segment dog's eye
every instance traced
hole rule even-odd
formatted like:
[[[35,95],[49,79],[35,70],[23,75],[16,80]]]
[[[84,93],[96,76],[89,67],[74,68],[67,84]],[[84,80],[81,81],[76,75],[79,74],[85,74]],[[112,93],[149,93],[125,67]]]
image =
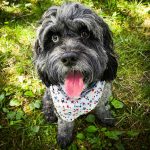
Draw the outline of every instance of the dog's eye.
[[[90,34],[88,31],[82,31],[81,33],[81,37],[85,39],[89,38]]]
[[[53,36],[52,34],[52,41],[55,43],[59,42],[59,36],[54,34]]]

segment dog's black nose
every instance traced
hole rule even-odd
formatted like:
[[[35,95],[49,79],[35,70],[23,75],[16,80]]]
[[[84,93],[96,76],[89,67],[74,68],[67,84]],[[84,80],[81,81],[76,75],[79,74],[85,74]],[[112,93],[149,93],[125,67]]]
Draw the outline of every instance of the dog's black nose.
[[[74,52],[67,52],[69,53],[64,53],[61,58],[62,63],[66,66],[72,66],[76,64],[78,57],[78,55]]]

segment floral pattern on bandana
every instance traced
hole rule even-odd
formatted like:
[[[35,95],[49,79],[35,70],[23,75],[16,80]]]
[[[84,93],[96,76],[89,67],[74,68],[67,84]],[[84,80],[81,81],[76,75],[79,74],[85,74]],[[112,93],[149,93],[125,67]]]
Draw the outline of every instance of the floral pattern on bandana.
[[[96,107],[102,95],[103,90],[105,83],[104,81],[98,81],[94,86],[87,90],[82,92],[80,97],[78,98],[69,98],[64,91],[64,89],[63,85],[57,86],[56,85],[50,86],[50,92],[52,97],[53,103],[55,107],[57,112],[62,119],[68,122],[71,122],[77,118],[81,115],[86,114],[92,110]]]

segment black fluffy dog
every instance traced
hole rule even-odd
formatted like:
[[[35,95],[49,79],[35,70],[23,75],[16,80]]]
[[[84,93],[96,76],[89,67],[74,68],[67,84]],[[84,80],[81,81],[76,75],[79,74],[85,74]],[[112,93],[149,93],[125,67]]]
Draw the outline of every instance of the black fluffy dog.
[[[43,110],[48,121],[53,122],[58,121],[58,134],[57,141],[64,149],[72,140],[72,133],[74,125],[74,119],[93,110],[100,121],[108,125],[113,125],[114,121],[109,110],[108,100],[111,95],[111,81],[116,77],[117,67],[117,62],[113,48],[113,43],[111,33],[107,24],[102,19],[89,9],[78,3],[67,3],[59,7],[51,7],[45,12],[41,20],[41,24],[38,30],[37,37],[35,44],[35,65],[41,80],[46,85],[47,89],[43,98]],[[95,90],[96,90],[98,94],[91,97],[86,95]],[[86,109],[86,113],[80,113],[78,108],[69,109],[72,107],[81,107],[80,112]],[[87,102],[88,111],[84,106],[81,106],[82,97],[84,97],[82,104],[83,105]],[[63,116],[63,111],[69,111],[68,114]],[[79,102],[80,106],[70,105]],[[59,99],[59,93],[63,93],[61,99]],[[94,101],[95,97],[98,97],[98,101]],[[71,114],[77,110],[76,114]],[[72,117],[70,120],[66,118]]]

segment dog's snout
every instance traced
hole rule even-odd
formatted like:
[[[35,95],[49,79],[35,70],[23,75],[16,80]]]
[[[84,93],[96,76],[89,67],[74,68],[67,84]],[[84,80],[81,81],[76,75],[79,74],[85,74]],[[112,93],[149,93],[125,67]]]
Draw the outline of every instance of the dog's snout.
[[[78,57],[78,55],[74,52],[70,52],[63,54],[61,58],[62,63],[66,66],[72,66],[76,64]]]

